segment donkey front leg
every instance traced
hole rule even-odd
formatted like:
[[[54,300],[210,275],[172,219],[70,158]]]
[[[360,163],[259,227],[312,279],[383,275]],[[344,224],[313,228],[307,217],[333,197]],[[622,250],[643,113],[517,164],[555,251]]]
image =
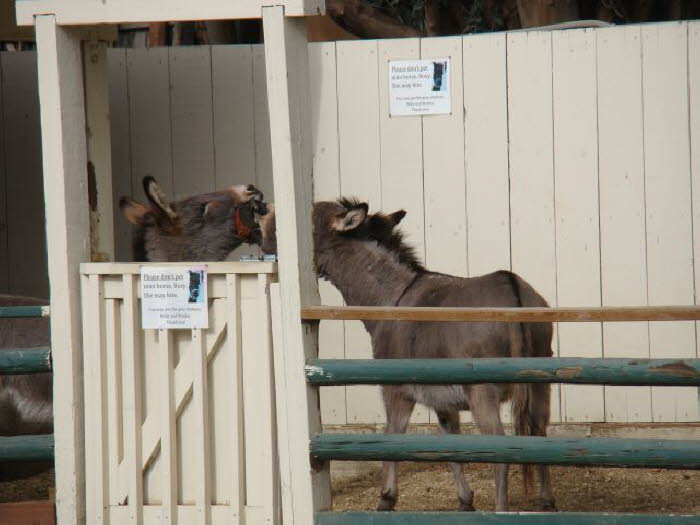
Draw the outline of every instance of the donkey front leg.
[[[529,384],[528,386],[531,399],[532,436],[546,436],[550,417],[550,384]],[[537,465],[540,487],[540,509],[547,511],[555,511],[557,510],[553,494],[550,473],[550,467],[547,465]]]
[[[460,505],[460,510],[467,511],[474,511],[473,502],[473,492],[470,488],[468,481],[465,478],[462,464],[453,462],[449,462],[457,487],[458,497]],[[460,434],[459,423],[459,412],[456,410],[447,410],[445,411],[437,411],[438,420],[441,433],[446,434]]]
[[[415,400],[406,398],[401,391],[401,387],[389,386],[384,386],[382,391],[387,419],[386,433],[394,433],[401,434],[405,433],[415,404]],[[379,511],[393,511],[398,497],[398,485],[397,462],[384,462],[382,472],[382,486],[381,493],[377,509]]]
[[[479,430],[482,435],[505,435],[504,429],[500,417],[500,394],[497,386],[490,384],[472,385],[468,390],[468,400],[474,420]],[[496,487],[495,492],[495,503],[496,511],[508,511],[508,476],[509,464],[497,464],[494,466]]]

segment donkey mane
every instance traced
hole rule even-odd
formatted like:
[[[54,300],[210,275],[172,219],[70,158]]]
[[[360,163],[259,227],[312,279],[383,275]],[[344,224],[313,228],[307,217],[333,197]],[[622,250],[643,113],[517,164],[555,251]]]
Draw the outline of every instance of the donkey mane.
[[[396,255],[401,263],[407,266],[412,270],[419,273],[429,273],[420,260],[414,247],[407,244],[405,240],[405,236],[403,232],[396,229],[392,231],[391,235],[383,239],[377,239],[385,248]]]

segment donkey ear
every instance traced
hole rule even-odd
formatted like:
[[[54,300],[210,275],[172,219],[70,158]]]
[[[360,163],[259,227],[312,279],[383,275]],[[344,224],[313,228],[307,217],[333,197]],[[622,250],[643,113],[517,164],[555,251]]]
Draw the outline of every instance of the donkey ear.
[[[408,213],[404,210],[400,210],[388,215],[388,219],[392,226],[392,228],[398,225],[403,219],[406,215]]]
[[[152,204],[166,215],[169,219],[173,220],[177,219],[177,215],[170,205],[167,198],[159,186],[154,178],[150,176],[146,176],[143,180],[143,185],[144,191],[147,197]]]
[[[147,207],[127,197],[122,197],[119,202],[119,206],[127,221],[135,225],[142,225],[144,222],[144,218],[149,211]]]
[[[368,206],[366,203],[361,203],[347,212],[336,217],[333,224],[333,228],[337,231],[349,231],[353,230],[363,223],[367,216],[368,210]]]

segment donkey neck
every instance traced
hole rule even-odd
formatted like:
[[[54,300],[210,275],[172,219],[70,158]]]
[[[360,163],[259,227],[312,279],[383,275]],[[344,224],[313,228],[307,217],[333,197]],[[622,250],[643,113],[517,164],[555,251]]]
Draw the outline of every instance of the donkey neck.
[[[320,250],[317,256],[317,263],[320,271],[341,293],[346,303],[352,306],[393,306],[407,288],[415,279],[417,272],[399,260],[398,256],[374,241],[358,240],[345,240]]]

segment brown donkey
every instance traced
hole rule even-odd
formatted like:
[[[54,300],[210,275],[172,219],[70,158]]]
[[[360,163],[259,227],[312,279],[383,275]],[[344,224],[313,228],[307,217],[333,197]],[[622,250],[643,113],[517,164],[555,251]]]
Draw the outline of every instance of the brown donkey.
[[[337,287],[348,305],[381,306],[505,307],[547,306],[546,301],[526,282],[514,273],[501,271],[478,277],[464,278],[427,271],[394,228],[406,213],[368,215],[368,204],[345,200],[337,202],[321,202],[314,205],[313,215],[315,258],[318,273]],[[405,433],[416,402],[435,409],[442,433],[459,433],[459,410],[470,410],[481,434],[505,434],[499,412],[500,404],[511,399],[516,433],[522,435],[545,435],[549,417],[549,384],[406,385],[383,386],[382,390],[387,417],[387,433]],[[370,334],[374,358],[551,357],[552,323],[443,322],[363,321]],[[393,462],[385,462],[378,510],[393,510],[398,497],[397,465]],[[473,510],[473,492],[466,481],[460,463],[451,463],[462,510]],[[508,511],[508,465],[496,465],[496,510]],[[270,213],[260,218],[263,252],[276,252],[274,209],[270,204]],[[546,509],[554,509],[548,466],[538,466],[541,504]],[[525,486],[532,485],[532,466],[523,466]]]
[[[224,190],[192,196],[176,202],[170,203],[154,179],[148,176],[143,179],[143,187],[151,206],[146,206],[127,197],[120,198],[120,207],[127,220],[137,226],[134,239],[134,258],[138,261],[163,262],[178,261],[222,261],[243,242],[254,244],[260,244],[260,231],[256,221],[256,214],[266,214],[266,205],[262,202],[263,194],[252,185],[232,186]]]

